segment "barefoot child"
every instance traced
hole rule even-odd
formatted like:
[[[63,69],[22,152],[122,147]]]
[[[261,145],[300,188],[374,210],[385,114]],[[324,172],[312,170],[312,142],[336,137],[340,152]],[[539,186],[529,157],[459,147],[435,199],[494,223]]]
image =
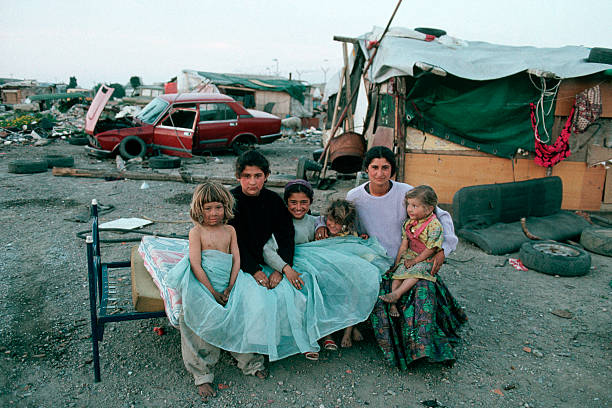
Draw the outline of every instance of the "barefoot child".
[[[325,223],[329,231],[329,238],[336,237],[351,236],[357,236],[356,227],[356,210],[353,204],[343,199],[337,199],[331,203],[325,214]],[[352,347],[352,341],[359,341],[363,340],[363,336],[357,328],[353,326],[345,327],[341,343],[342,348]],[[337,345],[329,334],[324,339],[324,348],[328,350],[337,350]]]
[[[235,228],[226,224],[233,216],[232,209],[234,202],[232,195],[219,183],[207,182],[197,186],[194,192],[189,213],[195,226],[189,231],[189,261],[193,274],[201,284],[205,286],[218,304],[223,305],[227,303],[237,278],[240,268],[240,259]],[[185,302],[179,320],[183,361],[188,371],[193,374],[198,391],[203,399],[214,396],[212,368],[219,359],[220,349],[206,342],[192,330],[185,321],[198,313],[196,304]],[[265,378],[264,358],[260,354],[231,352],[245,375],[254,375],[260,378]],[[218,256],[228,262],[215,263]],[[203,325],[207,322],[197,321]],[[231,255],[231,260],[226,259]]]
[[[402,296],[414,286],[419,279],[423,279],[435,282],[436,278],[431,275],[432,263],[432,257],[441,249],[443,238],[443,227],[434,214],[434,210],[437,204],[437,197],[433,189],[429,186],[421,185],[407,192],[405,196],[406,210],[408,217],[402,228],[402,241],[395,260],[395,265],[390,271],[392,275],[392,292],[380,297],[384,302],[391,303],[389,311],[390,316],[399,317],[399,312],[395,304]]]

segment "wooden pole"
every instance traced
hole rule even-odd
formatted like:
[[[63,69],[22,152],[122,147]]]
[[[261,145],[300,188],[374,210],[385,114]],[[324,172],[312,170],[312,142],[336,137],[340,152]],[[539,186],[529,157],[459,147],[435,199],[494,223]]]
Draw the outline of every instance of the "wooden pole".
[[[215,181],[222,184],[231,185],[237,184],[236,178],[196,175],[187,175],[159,173],[151,173],[128,171],[123,172],[92,169],[66,168],[53,167],[52,172],[53,176],[68,177],[103,178],[114,180],[128,179],[135,180],[167,181],[189,183],[201,183],[207,181]],[[287,181],[268,180],[265,186],[272,187],[284,187]]]
[[[345,68],[346,99],[348,106],[346,121],[345,131],[353,131],[354,127],[352,107],[352,103],[347,102],[352,100],[351,95],[351,79],[349,69],[349,63],[348,56],[347,43],[345,42],[342,44],[343,48],[343,56]]]

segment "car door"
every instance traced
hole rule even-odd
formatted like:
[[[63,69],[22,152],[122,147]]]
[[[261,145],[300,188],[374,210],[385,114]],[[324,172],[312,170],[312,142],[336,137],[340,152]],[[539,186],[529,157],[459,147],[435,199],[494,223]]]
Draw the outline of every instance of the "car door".
[[[197,146],[193,148],[201,151],[216,148],[227,147],[238,129],[238,116],[234,110],[227,104],[223,102],[205,102],[199,104],[199,116]]]
[[[159,122],[154,131],[153,142],[153,148],[158,149],[161,153],[175,156],[186,157],[191,157],[193,145],[194,135],[198,118],[198,112],[194,105],[191,107],[175,107],[171,108],[164,118]]]

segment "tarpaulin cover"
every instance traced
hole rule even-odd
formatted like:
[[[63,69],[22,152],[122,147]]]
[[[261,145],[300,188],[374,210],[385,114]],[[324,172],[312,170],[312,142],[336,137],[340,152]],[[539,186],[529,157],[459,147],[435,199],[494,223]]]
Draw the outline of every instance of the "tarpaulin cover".
[[[472,81],[451,76],[443,77],[429,75],[414,79],[409,78],[406,105],[407,120],[409,125],[455,143],[502,157],[512,157],[519,148],[529,151],[534,151],[534,138],[530,118],[530,102],[536,102],[540,97],[540,92],[529,79],[525,72],[505,78],[488,81]],[[546,123],[546,127],[550,132],[554,119],[554,100],[549,96],[544,102],[545,112],[551,111],[540,124]],[[385,103],[381,103],[380,110],[384,110]],[[392,115],[393,109],[385,109]],[[545,134],[540,125],[540,133]],[[384,124],[384,120],[378,122]]]
[[[395,76],[414,76],[415,63],[422,62],[442,69],[448,73],[458,77],[475,80],[490,80],[509,76],[528,70],[534,70],[552,73],[561,78],[581,77],[610,69],[612,65],[586,62],[591,48],[579,46],[568,46],[557,48],[540,48],[528,46],[510,46],[493,44],[485,42],[465,41],[449,36],[444,36],[429,42],[423,40],[424,35],[410,29],[398,27],[390,30],[381,42],[369,73],[369,78],[376,83],[381,83]],[[367,50],[367,41],[379,39],[382,29],[375,27],[372,31],[360,37],[360,46],[366,56],[371,55],[372,50]]]
[[[281,92],[286,92],[293,98],[297,100],[302,104],[304,103],[304,93],[306,90],[306,86],[298,81],[279,79],[273,79],[257,77],[247,77],[200,71],[184,70],[187,72],[198,75],[209,80],[215,85],[234,86],[238,86],[251,89]]]

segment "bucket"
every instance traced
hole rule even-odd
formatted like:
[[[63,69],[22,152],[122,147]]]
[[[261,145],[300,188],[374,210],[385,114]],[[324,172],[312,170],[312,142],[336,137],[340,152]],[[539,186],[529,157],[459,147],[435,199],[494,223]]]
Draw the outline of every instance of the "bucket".
[[[336,171],[342,173],[354,173],[361,170],[363,158],[365,153],[366,147],[365,139],[361,134],[353,132],[345,132],[339,136],[332,138],[329,143],[329,157],[331,164],[331,168]]]

